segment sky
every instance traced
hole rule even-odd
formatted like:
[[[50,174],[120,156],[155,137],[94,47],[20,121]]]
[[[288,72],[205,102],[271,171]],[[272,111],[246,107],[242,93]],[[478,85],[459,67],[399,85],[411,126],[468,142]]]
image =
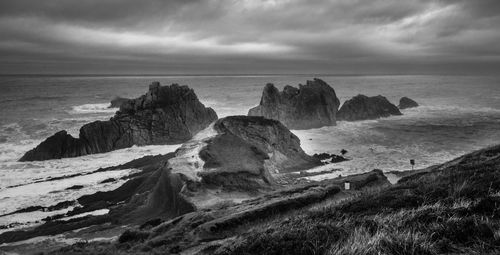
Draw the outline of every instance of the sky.
[[[0,0],[0,74],[269,74],[471,74],[498,73],[500,69],[500,0],[240,0],[84,0]]]

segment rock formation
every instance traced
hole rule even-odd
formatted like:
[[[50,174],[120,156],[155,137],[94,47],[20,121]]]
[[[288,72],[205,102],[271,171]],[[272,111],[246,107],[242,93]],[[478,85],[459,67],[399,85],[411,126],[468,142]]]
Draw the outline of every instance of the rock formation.
[[[286,85],[281,93],[273,84],[267,84],[264,89],[262,95],[261,100],[259,105],[249,110],[248,116],[262,116],[266,118],[278,120],[291,129],[307,129],[335,125],[337,112],[340,103],[333,88],[323,81],[319,79],[315,79],[312,81],[307,81],[305,86],[300,84],[298,88]]]
[[[276,183],[275,176],[282,173],[307,169],[323,164],[319,160],[306,154],[300,147],[300,140],[283,125],[278,121],[256,116],[231,116],[219,120],[212,126],[201,132],[193,139],[177,150],[176,157],[169,160],[168,165],[173,174],[179,174],[186,183],[186,187],[183,192],[188,200],[199,208],[203,208],[212,205],[214,201],[221,199],[220,195],[215,195],[211,190],[223,188],[226,192],[236,191],[238,194],[231,197],[247,198],[243,191],[253,193],[263,189],[272,188]]]
[[[194,134],[205,128],[218,117],[213,109],[205,107],[198,99],[193,90],[186,86],[180,86],[176,84],[169,86],[162,86],[157,82],[150,84],[149,91],[144,95],[136,99],[124,101],[119,110],[109,121],[97,121],[84,125],[80,130],[79,138],[74,138],[65,131],[61,131],[50,137],[35,148],[27,152],[19,161],[26,161],[43,160],[79,156],[110,151],[130,147],[134,145],[175,144],[184,142],[192,138]]]
[[[377,119],[383,117],[388,117],[392,115],[402,115],[398,108],[381,95],[370,97],[360,94],[345,102],[341,107],[337,115],[338,120],[352,121],[363,120]]]
[[[398,108],[400,109],[404,109],[417,107],[419,106],[418,103],[411,99],[407,97],[402,97],[399,102]]]
[[[117,97],[115,97],[115,98],[111,100],[110,105],[108,108],[120,108],[121,105],[125,102],[131,100],[127,98]]]
[[[312,156],[320,160],[324,163],[338,163],[346,161],[348,161],[350,160],[344,157],[344,156],[333,154],[323,153],[319,153],[321,154],[315,154]]]

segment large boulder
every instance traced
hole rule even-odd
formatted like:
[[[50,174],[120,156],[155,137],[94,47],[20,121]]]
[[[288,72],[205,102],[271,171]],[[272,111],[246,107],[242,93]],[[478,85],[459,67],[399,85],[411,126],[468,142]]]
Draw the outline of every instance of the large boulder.
[[[259,105],[249,110],[248,116],[262,116],[266,118],[278,120],[291,129],[303,129],[318,128],[324,126],[336,125],[336,117],[338,108],[340,103],[333,88],[323,81],[319,79],[306,81],[306,85],[299,84],[299,88],[286,85],[281,93],[273,84],[267,84],[264,89],[262,95],[261,100]]]
[[[186,86],[180,86],[176,84],[169,86],[160,86],[159,82],[153,82],[150,86],[148,92],[136,99],[124,101],[117,113],[109,121],[97,121],[84,125],[80,130],[79,138],[75,138],[63,131],[57,133],[43,142],[35,148],[27,152],[19,161],[26,161],[43,160],[70,157],[75,157],[89,154],[100,153],[130,147],[134,145],[175,144],[184,142],[192,138],[194,134],[205,128],[218,117],[213,109],[205,107],[198,99],[193,90]]]
[[[419,106],[417,102],[407,97],[402,97],[399,102],[398,108],[400,109],[404,109],[417,107]]]
[[[371,97],[366,96],[360,94],[345,102],[340,109],[337,115],[338,120],[352,121],[376,119],[384,117],[388,117],[392,115],[403,115],[396,106],[388,101],[387,98],[380,95]]]

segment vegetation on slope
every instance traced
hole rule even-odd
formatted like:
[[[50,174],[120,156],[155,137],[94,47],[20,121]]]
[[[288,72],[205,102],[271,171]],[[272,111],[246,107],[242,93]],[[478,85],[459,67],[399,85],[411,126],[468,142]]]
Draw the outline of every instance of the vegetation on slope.
[[[339,206],[328,206],[302,211],[292,218],[280,218],[261,226],[255,227],[243,234],[218,246],[212,246],[210,252],[216,254],[381,254],[500,254],[500,145],[467,155],[451,162],[403,179],[395,186],[370,194],[365,194]]]

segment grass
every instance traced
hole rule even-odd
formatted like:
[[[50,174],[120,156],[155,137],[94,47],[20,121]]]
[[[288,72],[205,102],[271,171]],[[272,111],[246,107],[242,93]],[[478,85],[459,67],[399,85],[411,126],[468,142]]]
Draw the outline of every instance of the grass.
[[[497,217],[488,216],[490,207],[486,211],[479,209],[484,200],[474,201],[464,201],[448,205],[439,202],[432,205],[421,205],[414,208],[406,208],[385,212],[379,212],[371,215],[345,214],[342,209],[324,208],[318,211],[306,211],[297,217],[285,221],[279,220],[267,225],[266,229],[253,228],[253,232],[240,236],[241,240],[235,245],[231,244],[220,247],[214,254],[444,254],[452,252],[467,254],[471,249],[481,254],[500,252],[500,223]]]
[[[233,240],[222,244],[212,252],[219,255],[240,254],[339,254],[451,254],[500,254],[500,164],[492,162],[468,164],[463,162],[456,166],[439,171],[411,176],[403,179],[398,185],[388,188],[362,195],[340,205],[316,207],[300,211],[292,218],[277,218],[261,227],[257,226]]]

